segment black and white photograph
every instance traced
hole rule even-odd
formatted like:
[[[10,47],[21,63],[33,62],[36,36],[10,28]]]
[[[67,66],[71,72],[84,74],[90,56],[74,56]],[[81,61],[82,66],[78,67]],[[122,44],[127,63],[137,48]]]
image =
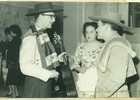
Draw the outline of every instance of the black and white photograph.
[[[140,24],[140,2],[82,2],[78,1],[76,2],[70,1],[72,2],[59,1],[57,2],[51,1],[0,1],[0,73],[0,98],[90,98],[94,99],[99,98],[140,98]]]

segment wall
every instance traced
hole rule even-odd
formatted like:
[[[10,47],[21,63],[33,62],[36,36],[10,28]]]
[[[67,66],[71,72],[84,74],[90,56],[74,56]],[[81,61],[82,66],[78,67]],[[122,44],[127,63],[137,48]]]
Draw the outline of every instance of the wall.
[[[74,52],[77,45],[80,40],[81,42],[81,35],[82,19],[82,3],[64,3],[64,15],[68,16],[66,17],[68,18],[64,19],[64,34],[63,32],[64,43],[66,50],[69,54],[73,54],[73,52]]]
[[[1,3],[0,4],[0,10],[1,8],[0,13],[0,41],[4,35],[4,29],[9,26],[13,24],[18,24],[21,28],[23,32],[24,33],[28,28],[31,21],[31,18],[26,17],[25,14],[26,12],[27,14],[28,8],[21,7],[17,6],[13,6],[9,4]]]
[[[68,54],[73,55],[76,48],[79,42],[84,41],[83,37],[82,36],[82,27],[83,23],[87,21],[92,21],[88,19],[88,16],[93,16],[100,15],[100,12],[105,10],[110,11],[119,12],[124,20],[126,25],[128,24],[128,3],[105,3],[93,2],[87,3],[89,2],[84,3],[76,2],[75,3],[69,2],[65,2],[64,5],[64,15],[69,16],[65,19],[64,20],[64,44],[66,49],[68,53]]]
[[[1,40],[4,36],[4,29],[12,24],[17,24],[21,27],[23,34],[26,32],[30,25],[30,22],[35,20],[34,19],[33,17],[28,17],[24,15],[28,12],[28,10],[34,9],[34,5],[38,3],[41,3],[39,2],[14,2],[6,1],[8,2],[2,1],[4,2],[0,2],[0,23],[1,21],[0,28],[0,42]],[[52,3],[54,6],[54,8],[61,8],[63,7],[63,3],[61,2],[54,2]],[[63,16],[62,12],[61,12],[56,15]],[[62,19],[63,19],[62,17],[60,19],[61,23],[63,22]]]

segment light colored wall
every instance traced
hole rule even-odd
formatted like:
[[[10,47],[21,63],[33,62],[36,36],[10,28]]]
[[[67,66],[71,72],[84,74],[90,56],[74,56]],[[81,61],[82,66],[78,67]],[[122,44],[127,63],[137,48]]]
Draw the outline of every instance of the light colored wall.
[[[64,19],[64,27],[63,25],[64,31],[63,33],[64,43],[66,50],[69,54],[73,54],[77,45],[80,40],[81,42],[81,34],[78,33],[81,33],[82,21],[82,3],[64,3],[64,15],[68,16],[66,17],[68,18]]]
[[[64,43],[66,50],[69,53],[67,54],[73,55],[77,46],[79,42],[84,41],[83,37],[82,36],[82,26],[84,22],[90,21],[92,21],[88,19],[88,16],[93,16],[100,15],[101,11],[105,11],[103,10],[118,12],[122,15],[123,20],[124,19],[126,26],[128,23],[128,3],[101,3],[97,2],[83,3],[85,2],[78,3],[74,3],[66,2],[68,3],[64,3],[64,15],[69,16],[65,19],[64,20],[64,34],[63,32]]]
[[[128,17],[129,13],[129,3],[120,3],[119,6],[119,12],[122,16],[122,18],[125,22],[125,25],[129,25],[128,24],[129,15]]]

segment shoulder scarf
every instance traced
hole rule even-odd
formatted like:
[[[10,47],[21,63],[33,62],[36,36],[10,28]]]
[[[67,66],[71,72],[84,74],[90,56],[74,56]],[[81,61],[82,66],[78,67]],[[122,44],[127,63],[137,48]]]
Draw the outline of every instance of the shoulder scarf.
[[[112,47],[117,46],[124,47],[122,48],[126,49],[126,53],[127,51],[128,53],[133,59],[136,55],[136,53],[132,50],[130,45],[129,42],[122,37],[117,37],[107,42],[104,46],[100,54],[97,59],[97,63],[98,67],[99,68],[101,72],[105,72],[107,69],[107,65],[110,53]]]
[[[53,45],[51,42],[49,37],[48,34],[43,32],[43,30],[37,31],[36,32],[35,26],[30,27],[31,29],[31,31],[27,33],[31,33],[29,35],[25,35],[27,38],[27,36],[31,36],[36,35],[37,45],[41,59],[42,67],[48,70],[51,70],[55,68],[60,65],[57,54]]]

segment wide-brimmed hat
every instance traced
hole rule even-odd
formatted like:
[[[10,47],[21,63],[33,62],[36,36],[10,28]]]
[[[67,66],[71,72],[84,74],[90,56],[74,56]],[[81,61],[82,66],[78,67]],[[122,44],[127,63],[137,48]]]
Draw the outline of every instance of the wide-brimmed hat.
[[[121,15],[119,13],[113,12],[101,12],[101,15],[99,16],[89,16],[88,18],[95,21],[101,20],[105,22],[106,22],[117,25],[123,28],[128,29],[130,28],[122,23],[121,22]]]
[[[61,9],[53,8],[53,6],[51,2],[42,2],[44,3],[40,3],[35,5],[35,9],[27,13],[26,16],[32,16],[43,13],[48,12],[56,12],[63,11],[63,9]]]

